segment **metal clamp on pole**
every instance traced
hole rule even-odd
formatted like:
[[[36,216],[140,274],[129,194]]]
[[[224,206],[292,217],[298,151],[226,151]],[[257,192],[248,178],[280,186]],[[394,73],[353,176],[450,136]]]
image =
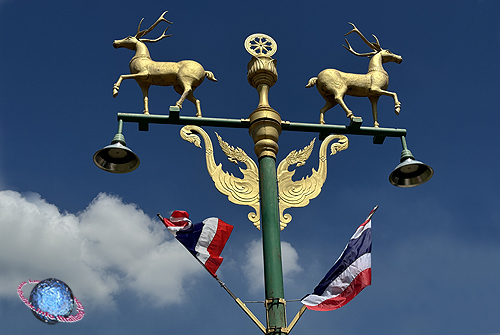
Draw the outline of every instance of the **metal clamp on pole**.
[[[265,334],[269,334],[275,332],[279,330],[282,333],[286,333],[288,335],[289,331],[287,327],[282,327],[270,326],[269,323],[269,314],[270,306],[273,305],[278,304],[282,304],[283,306],[285,325],[286,323],[286,300],[283,298],[272,298],[270,299],[266,299],[264,302],[266,311],[267,329],[267,333]]]
[[[274,332],[279,331],[282,333],[289,334],[300,318],[304,313],[307,309],[305,305],[303,305],[299,311],[297,313],[294,318],[287,327],[269,327],[269,324],[268,326],[266,335]],[[269,299],[265,301],[266,309],[266,313],[267,313],[269,309],[267,307],[268,304],[279,303],[283,303],[286,307],[286,300],[281,298],[277,298],[273,299]],[[285,313],[286,313],[286,309],[285,308]]]
[[[278,331],[281,333],[285,334],[289,334],[289,331],[287,327],[276,327],[272,326],[274,327],[269,327],[266,334],[270,334],[275,332]]]

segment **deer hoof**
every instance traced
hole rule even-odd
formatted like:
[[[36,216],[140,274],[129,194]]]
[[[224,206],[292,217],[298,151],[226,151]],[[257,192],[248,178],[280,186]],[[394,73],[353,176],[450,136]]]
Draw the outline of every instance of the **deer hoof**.
[[[378,122],[374,122],[374,126],[375,128],[379,128],[379,123]]]
[[[119,91],[119,88],[115,86],[113,88],[113,98],[114,98],[118,95]]]
[[[149,111],[145,110],[144,109],[143,114],[148,115],[150,114]]]
[[[399,104],[395,106],[395,114],[398,115],[400,114],[401,104]]]

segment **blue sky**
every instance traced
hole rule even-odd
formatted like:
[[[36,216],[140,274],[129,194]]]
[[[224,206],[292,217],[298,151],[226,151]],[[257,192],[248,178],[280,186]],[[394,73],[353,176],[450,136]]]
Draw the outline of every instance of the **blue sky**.
[[[499,120],[496,105],[499,69],[496,56],[500,50],[499,0],[456,1],[376,1],[336,2],[328,1],[176,2],[0,0],[0,26],[4,36],[0,54],[0,329],[6,334],[153,334],[199,332],[256,334],[260,332],[225,292],[164,229],[155,214],[184,208],[195,222],[214,215],[235,226],[224,251],[219,276],[241,300],[264,300],[259,231],[246,219],[251,208],[232,204],[215,189],[205,167],[204,151],[179,138],[180,126],[151,125],[149,132],[139,132],[136,124],[124,124],[127,145],[141,157],[141,166],[131,174],[115,175],[100,171],[91,160],[94,152],[110,142],[117,130],[116,112],[142,113],[142,94],[135,81],[123,81],[118,97],[112,99],[112,86],[121,74],[126,74],[133,51],[112,48],[113,40],[135,34],[141,17],[145,28],[167,9],[173,36],[148,47],[155,61],[195,60],[214,73],[219,82],[205,81],[196,91],[205,117],[246,118],[257,107],[258,95],[246,80],[246,65],[251,58],[242,45],[247,36],[257,32],[268,34],[277,42],[278,82],[270,91],[269,101],[285,121],[317,123],[323,100],[316,89],[305,89],[308,80],[326,68],[337,68],[345,72],[366,73],[369,60],[353,56],[341,46],[352,21],[367,37],[376,34],[382,46],[404,57],[401,64],[390,63],[383,65],[390,75],[389,90],[397,92],[402,105],[400,116],[394,115],[392,98],[382,97],[379,102],[379,121],[382,127],[408,129],[407,143],[416,158],[432,166],[436,173],[430,182],[412,189],[399,189],[388,183],[388,175],[398,163],[401,150],[400,140],[388,138],[383,145],[373,145],[370,137],[349,135],[350,148],[328,159],[328,176],[321,194],[306,207],[288,210],[294,219],[282,233],[286,300],[298,299],[311,292],[342,251],[349,238],[375,205],[381,206],[373,218],[372,284],[346,306],[334,312],[306,312],[292,332],[297,334],[315,331],[336,334],[441,334],[500,335],[499,245],[500,227],[497,214],[499,179],[494,173],[498,164],[496,126]],[[40,280],[53,276],[66,282],[86,309],[86,318],[75,324],[44,325],[36,319],[16,295],[17,284],[29,279]],[[170,86],[150,88],[150,113],[164,115],[179,97]],[[252,142],[245,129],[205,128],[215,141],[215,130],[231,145],[240,147],[255,159]],[[303,148],[318,134],[282,132],[278,163],[291,151]],[[346,97],[346,104],[370,126],[373,120],[367,98]],[[347,125],[345,114],[338,105],[326,113],[326,123]],[[296,180],[317,168],[318,142],[306,165],[297,169]],[[215,143],[215,160],[236,175],[240,173]],[[353,34],[348,40],[358,52],[368,52],[366,45]],[[287,315],[289,322],[300,308],[299,302],[288,302]],[[250,308],[264,322],[264,305],[251,303]],[[195,116],[195,107],[186,101],[180,115]],[[154,38],[162,34],[160,26],[149,35]]]

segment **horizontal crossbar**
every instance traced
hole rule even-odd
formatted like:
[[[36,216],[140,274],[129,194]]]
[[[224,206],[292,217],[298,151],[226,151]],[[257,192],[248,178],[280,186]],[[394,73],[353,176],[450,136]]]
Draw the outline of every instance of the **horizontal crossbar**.
[[[118,113],[116,117],[124,122],[131,122],[140,124],[138,129],[148,131],[148,124],[164,124],[187,125],[237,128],[250,128],[250,121],[247,119],[232,119],[218,118],[181,116],[172,107],[169,115],[159,115],[126,113]],[[301,123],[286,121],[282,121],[281,126],[283,131],[297,131],[318,133],[325,137],[330,134],[357,135],[367,135],[382,139],[385,137],[399,137],[406,136],[406,129],[390,128],[360,127],[359,124],[355,126],[351,125],[347,126],[339,125]]]

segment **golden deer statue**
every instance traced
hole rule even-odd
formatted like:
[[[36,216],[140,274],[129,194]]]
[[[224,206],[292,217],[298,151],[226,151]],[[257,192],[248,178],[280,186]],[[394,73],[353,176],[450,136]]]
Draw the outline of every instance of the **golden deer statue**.
[[[196,116],[201,118],[201,105],[199,100],[194,97],[193,92],[203,81],[205,77],[212,81],[217,81],[213,73],[209,71],[205,71],[201,64],[191,60],[185,60],[178,62],[157,62],[152,60],[148,49],[144,43],[154,43],[173,35],[164,35],[169,27],[165,29],[161,36],[153,40],[142,38],[156,27],[162,21],[172,24],[173,23],[163,18],[167,11],[165,11],[152,26],[145,30],[139,30],[143,19],[140,21],[136,35],[113,41],[114,48],[125,48],[136,51],[135,56],[130,60],[129,64],[130,74],[121,75],[113,87],[113,98],[118,95],[121,82],[125,79],[135,79],[142,91],[144,104],[144,114],[149,114],[148,101],[148,90],[151,85],[168,86],[174,86],[174,90],[181,95],[180,99],[174,104],[181,109],[185,98],[195,104],[197,112]]]
[[[401,104],[398,99],[397,94],[386,90],[389,83],[389,75],[383,68],[382,63],[393,62],[400,64],[402,61],[402,57],[382,48],[376,36],[372,35],[377,42],[372,43],[368,41],[356,27],[353,23],[350,23],[354,28],[344,35],[346,36],[354,32],[358,34],[361,38],[373,51],[368,53],[361,54],[354,51],[349,42],[345,39],[347,46],[343,46],[353,54],[358,56],[371,58],[369,65],[367,74],[359,74],[345,73],[335,69],[326,69],[319,73],[317,77],[311,78],[306,86],[308,88],[316,85],[319,92],[326,102],[325,106],[320,111],[320,124],[324,124],[324,113],[333,107],[338,104],[344,109],[348,118],[352,119],[355,117],[350,109],[346,105],[343,99],[345,95],[360,97],[368,97],[371,103],[374,122],[374,127],[379,127],[377,112],[377,103],[380,96],[384,95],[393,97],[395,104],[395,113],[399,115]]]

